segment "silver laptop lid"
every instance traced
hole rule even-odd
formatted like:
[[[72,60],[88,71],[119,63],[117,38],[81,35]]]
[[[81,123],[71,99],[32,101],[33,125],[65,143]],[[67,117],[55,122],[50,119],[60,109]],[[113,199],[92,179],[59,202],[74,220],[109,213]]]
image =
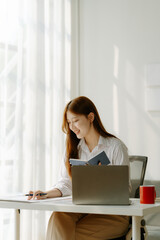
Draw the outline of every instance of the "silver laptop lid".
[[[128,166],[121,165],[97,166],[92,166],[71,166],[72,176],[72,200],[74,204],[105,204],[116,205],[114,204],[121,205],[125,205],[129,204],[129,173]]]

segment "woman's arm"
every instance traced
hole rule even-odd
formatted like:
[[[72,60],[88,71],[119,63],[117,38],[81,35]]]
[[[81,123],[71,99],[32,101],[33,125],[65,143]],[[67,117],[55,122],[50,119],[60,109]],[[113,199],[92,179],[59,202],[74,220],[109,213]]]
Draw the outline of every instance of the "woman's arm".
[[[59,179],[56,184],[55,184],[51,190],[45,191],[45,192],[40,190],[36,191],[30,191],[29,194],[33,194],[32,196],[28,196],[28,200],[33,199],[44,199],[49,198],[60,197],[64,196],[71,195],[72,191],[72,186],[70,177],[68,175],[65,164],[65,153],[63,159],[63,160],[61,164],[60,174]],[[41,195],[39,194],[44,194],[42,193],[48,193],[45,195]]]
[[[61,197],[62,195],[61,191],[59,189],[53,188],[55,189],[52,189],[48,191],[46,191],[44,192],[40,190],[36,191],[31,191],[28,193],[33,195],[32,196],[28,196],[28,200],[29,200],[33,199],[31,200],[37,199],[37,200],[49,198]],[[46,195],[43,195],[44,194]]]
[[[62,192],[58,189],[55,188],[53,189],[45,192],[47,193],[47,198],[61,197],[62,197]]]
[[[65,163],[66,159],[65,155],[66,155],[65,153],[62,161],[60,170],[59,174],[59,178],[57,182],[53,187],[52,189],[57,189],[61,192],[62,196],[67,196],[72,194],[72,186],[71,179],[68,174]]]

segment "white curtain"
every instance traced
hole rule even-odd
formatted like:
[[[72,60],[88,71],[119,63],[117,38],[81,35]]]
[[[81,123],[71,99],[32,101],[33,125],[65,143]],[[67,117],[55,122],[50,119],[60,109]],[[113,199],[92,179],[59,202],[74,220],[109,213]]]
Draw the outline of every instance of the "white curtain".
[[[25,193],[32,189],[49,189],[57,180],[58,171],[64,148],[64,136],[61,129],[63,109],[66,103],[70,100],[71,86],[71,19],[71,0],[0,0],[0,195],[13,194],[18,192]],[[45,239],[46,226],[48,218],[51,212],[47,213],[39,211],[24,211],[21,211],[21,240],[38,240]],[[0,209],[0,240],[13,240],[14,224],[13,212],[10,210],[4,210]]]

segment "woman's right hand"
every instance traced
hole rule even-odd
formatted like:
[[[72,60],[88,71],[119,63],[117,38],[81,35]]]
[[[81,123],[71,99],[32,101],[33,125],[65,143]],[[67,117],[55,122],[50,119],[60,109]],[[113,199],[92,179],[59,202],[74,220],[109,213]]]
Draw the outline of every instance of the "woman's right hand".
[[[38,191],[29,191],[29,194],[31,194],[31,196],[28,196],[28,200],[32,200],[37,199],[37,200],[46,199],[47,198],[47,194],[44,192],[40,190],[36,190]]]

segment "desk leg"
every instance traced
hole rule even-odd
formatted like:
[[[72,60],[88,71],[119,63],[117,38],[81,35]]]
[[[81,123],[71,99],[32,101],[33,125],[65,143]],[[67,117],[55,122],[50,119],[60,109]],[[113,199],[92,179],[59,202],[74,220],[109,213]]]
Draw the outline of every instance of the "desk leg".
[[[140,240],[140,228],[141,224],[140,226],[141,218],[141,217],[136,216],[132,216],[132,239],[135,240]]]
[[[20,240],[20,209],[15,209],[15,222],[14,220],[15,224],[15,235],[14,239],[16,240]]]

